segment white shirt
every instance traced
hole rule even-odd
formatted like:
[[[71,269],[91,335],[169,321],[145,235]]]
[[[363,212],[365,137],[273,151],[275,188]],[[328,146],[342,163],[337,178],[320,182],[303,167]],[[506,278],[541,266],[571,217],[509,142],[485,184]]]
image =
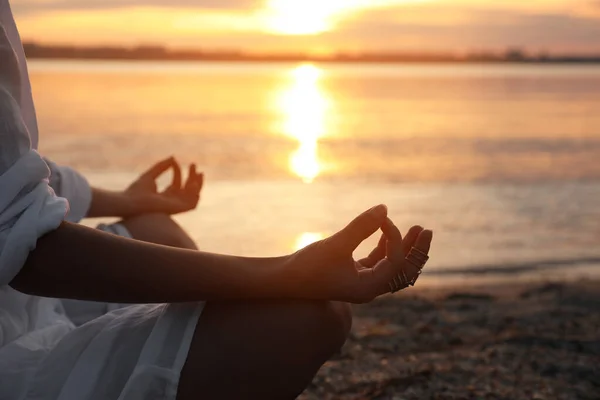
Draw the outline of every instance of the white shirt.
[[[67,200],[56,196],[49,184],[50,170],[47,164],[37,152],[38,131],[25,57],[18,32],[7,0],[0,0],[0,188],[0,287],[0,358],[8,352],[12,344],[22,339],[25,334],[57,324],[59,330],[70,329],[71,324],[64,314],[60,300],[39,298],[18,293],[7,285],[17,275],[40,236],[58,227],[66,217],[69,207]],[[75,213],[71,213],[68,219],[75,220],[84,216],[91,197],[89,186],[81,176],[74,171],[54,165],[56,184],[73,198],[80,199],[75,202]],[[47,338],[52,342],[52,334]]]

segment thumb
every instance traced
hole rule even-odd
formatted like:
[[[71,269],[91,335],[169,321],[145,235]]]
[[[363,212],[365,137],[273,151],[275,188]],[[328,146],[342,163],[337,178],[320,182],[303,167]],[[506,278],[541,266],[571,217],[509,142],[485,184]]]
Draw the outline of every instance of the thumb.
[[[387,207],[383,203],[364,212],[347,225],[347,226],[332,237],[332,241],[336,244],[337,247],[342,249],[352,251],[357,248],[360,243],[369,237],[379,229],[385,221],[387,214]]]

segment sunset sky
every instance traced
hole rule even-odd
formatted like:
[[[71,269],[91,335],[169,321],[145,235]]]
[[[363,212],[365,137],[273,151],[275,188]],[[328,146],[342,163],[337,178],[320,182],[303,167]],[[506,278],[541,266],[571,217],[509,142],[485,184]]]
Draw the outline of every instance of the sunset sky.
[[[445,51],[498,50],[513,46],[524,47],[531,51],[576,52],[600,52],[600,0],[269,0],[10,0],[24,39],[48,43],[101,44],[117,44],[128,45],[156,43],[175,47],[222,48],[261,51],[308,51],[312,52],[351,51]]]

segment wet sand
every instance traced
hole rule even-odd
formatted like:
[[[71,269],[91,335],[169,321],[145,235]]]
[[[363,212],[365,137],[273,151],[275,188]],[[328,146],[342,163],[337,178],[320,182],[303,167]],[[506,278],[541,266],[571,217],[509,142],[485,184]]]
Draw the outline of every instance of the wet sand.
[[[323,399],[600,399],[600,280],[581,280],[573,283],[558,283],[546,282],[476,286],[416,288],[382,298],[370,304],[354,307],[355,316],[351,335],[341,352],[321,369],[311,385],[299,399],[304,400]]]

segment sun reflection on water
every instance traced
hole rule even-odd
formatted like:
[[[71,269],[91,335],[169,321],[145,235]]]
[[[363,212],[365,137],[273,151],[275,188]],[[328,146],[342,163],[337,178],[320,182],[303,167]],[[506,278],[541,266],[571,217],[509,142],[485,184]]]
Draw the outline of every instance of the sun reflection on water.
[[[277,101],[284,118],[282,130],[285,134],[294,138],[299,142],[299,147],[290,157],[289,164],[291,171],[308,183],[312,182],[322,171],[322,166],[318,156],[318,141],[326,132],[327,115],[331,107],[331,103],[318,83],[322,76],[322,70],[312,64],[303,64],[290,71],[291,82],[283,91]]]
[[[322,239],[323,239],[323,234],[314,232],[304,232],[298,236],[294,245],[294,250],[299,250],[309,245]]]

